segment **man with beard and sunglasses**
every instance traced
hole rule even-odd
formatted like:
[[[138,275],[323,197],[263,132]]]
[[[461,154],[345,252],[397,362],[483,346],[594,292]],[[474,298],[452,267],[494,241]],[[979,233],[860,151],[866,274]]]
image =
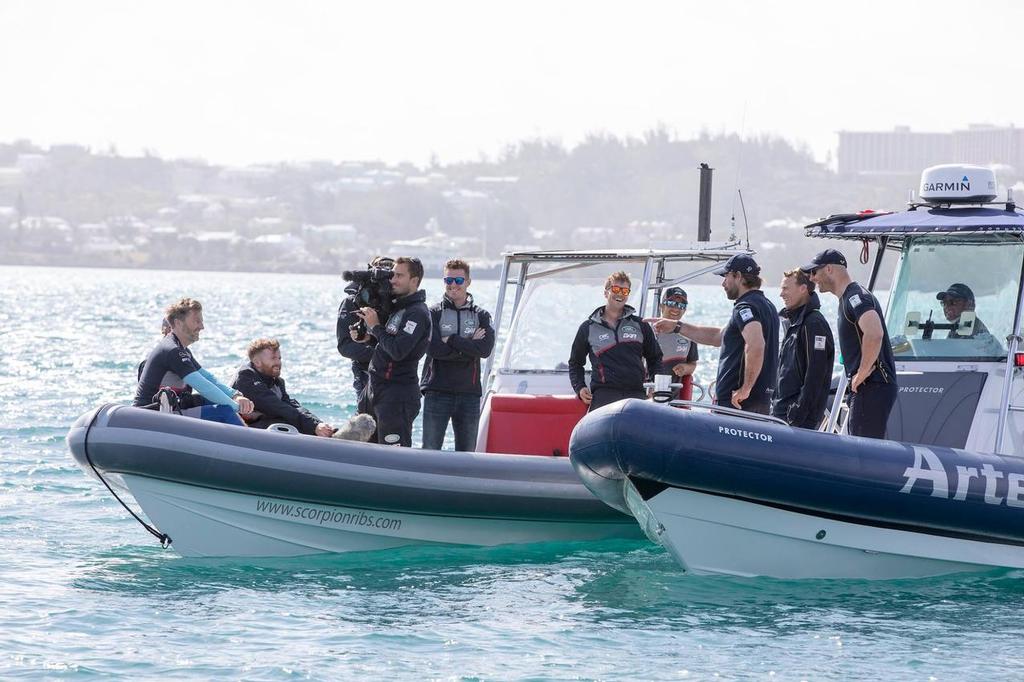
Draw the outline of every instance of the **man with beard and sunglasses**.
[[[658,332],[676,331],[699,343],[721,348],[716,385],[716,404],[762,414],[769,414],[777,377],[779,338],[779,320],[777,311],[761,290],[760,267],[749,254],[736,254],[714,273],[723,278],[722,285],[728,299],[735,302],[729,322],[722,328],[693,325],[685,322],[662,318],[649,320]]]
[[[626,304],[631,290],[631,282],[627,273],[619,271],[609,276],[604,286],[605,305],[598,308],[580,326],[573,343],[568,364],[570,381],[575,393],[592,411],[602,406],[627,398],[644,399],[648,396],[643,384],[662,371],[662,352],[655,337],[654,330],[640,318],[632,307]],[[588,357],[591,365],[591,386],[586,386],[584,364]]]

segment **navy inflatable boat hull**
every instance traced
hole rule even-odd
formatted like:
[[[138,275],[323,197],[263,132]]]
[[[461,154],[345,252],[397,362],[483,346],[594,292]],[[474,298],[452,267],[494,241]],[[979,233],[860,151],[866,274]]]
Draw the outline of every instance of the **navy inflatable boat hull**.
[[[666,407],[632,399],[608,406],[586,416],[573,432],[569,454],[578,474],[595,494],[616,509],[635,512],[627,498],[632,490],[647,502],[668,490],[687,491],[844,523],[1016,547],[1024,546],[1024,460],[948,448],[844,436],[791,428],[782,424]]]

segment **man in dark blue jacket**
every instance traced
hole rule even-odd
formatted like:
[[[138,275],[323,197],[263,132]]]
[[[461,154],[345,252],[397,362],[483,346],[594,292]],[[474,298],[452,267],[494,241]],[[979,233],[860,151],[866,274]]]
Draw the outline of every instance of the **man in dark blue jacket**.
[[[817,429],[823,420],[829,394],[834,357],[834,339],[830,326],[820,311],[820,303],[814,284],[802,270],[795,269],[784,273],[780,295],[786,307],[779,314],[783,318],[784,337],[781,343],[777,387],[772,410],[773,415],[796,427]]]
[[[420,409],[419,362],[427,350],[431,334],[430,314],[425,302],[425,292],[418,289],[424,273],[422,263],[416,258],[396,258],[391,280],[392,293],[395,297],[392,313],[386,321],[381,321],[376,310],[369,307],[362,308],[357,315],[366,322],[368,332],[376,341],[369,367],[369,400],[377,425],[378,443],[412,447],[412,425]]]
[[[471,282],[469,264],[459,258],[446,262],[444,273],[445,293],[443,301],[430,308],[432,332],[421,384],[424,396],[423,417],[423,448],[437,450],[442,448],[449,421],[453,425],[456,452],[474,450],[479,422],[481,389],[480,360],[490,356],[496,340],[489,312],[475,305],[467,289]]]
[[[580,326],[572,345],[569,361],[569,376],[574,392],[592,411],[602,406],[627,398],[647,398],[644,382],[662,371],[662,353],[652,328],[639,317],[631,306],[626,305],[631,289],[631,282],[627,273],[619,271],[609,276],[604,289],[606,304],[598,308]],[[585,382],[584,362],[589,358],[591,367],[591,384],[589,389]]]
[[[249,362],[239,369],[231,386],[253,402],[255,410],[244,418],[248,426],[256,428],[268,428],[271,424],[284,423],[292,425],[303,434],[330,437],[335,429],[315,416],[287,393],[285,382],[281,376],[282,362],[279,342],[275,339],[257,339],[250,344],[247,351]]]

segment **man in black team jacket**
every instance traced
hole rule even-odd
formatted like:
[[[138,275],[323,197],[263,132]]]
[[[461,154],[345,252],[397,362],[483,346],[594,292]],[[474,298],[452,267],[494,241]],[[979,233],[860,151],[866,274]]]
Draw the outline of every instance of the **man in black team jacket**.
[[[723,287],[728,299],[735,302],[729,322],[723,328],[699,326],[663,318],[648,319],[659,333],[675,331],[698,343],[721,348],[716,385],[716,404],[769,415],[777,376],[779,329],[778,312],[761,291],[760,268],[750,255],[736,254],[714,273],[723,278]]]
[[[833,249],[826,249],[815,256],[811,263],[801,268],[822,292],[831,292],[839,298],[838,331],[842,359],[852,394],[849,399],[848,434],[881,439],[885,437],[889,415],[899,393],[894,358],[881,307],[872,293],[851,278],[847,269],[847,261],[841,253]]]
[[[281,373],[282,362],[279,342],[275,339],[256,339],[248,347],[249,362],[238,370],[232,386],[253,402],[255,409],[245,420],[250,427],[267,428],[272,424],[285,423],[292,425],[303,434],[330,437],[336,430],[319,419],[288,395]]]
[[[377,425],[378,443],[411,447],[413,423],[420,409],[419,362],[427,350],[431,334],[431,322],[424,291],[418,289],[423,277],[423,267],[419,259],[402,257],[396,259],[391,280],[392,291],[395,298],[391,315],[382,324],[376,311],[369,307],[362,308],[357,315],[366,322],[368,332],[376,341],[369,367],[369,400]]]
[[[496,342],[489,312],[475,305],[467,289],[471,282],[469,264],[462,259],[452,259],[446,263],[444,271],[445,294],[442,302],[431,307],[432,333],[421,385],[424,396],[423,417],[423,448],[438,450],[442,447],[449,420],[453,426],[456,451],[472,451],[475,446],[479,422],[481,389],[480,359],[490,356]]]
[[[353,388],[357,397],[357,412],[362,413],[369,413],[370,409],[367,390],[369,366],[376,340],[372,338],[360,338],[358,332],[352,328],[360,319],[357,314],[361,305],[354,294],[345,297],[339,306],[336,327],[337,349],[342,356],[352,361],[351,366],[353,377]],[[393,269],[394,261],[390,257],[378,256],[368,263],[368,269],[378,268]]]
[[[784,320],[784,337],[781,343],[777,387],[771,414],[796,427],[818,429],[823,419],[829,393],[834,356],[834,340],[830,326],[820,311],[820,302],[814,285],[803,271],[796,269],[784,273],[780,295],[786,307],[779,314]]]
[[[569,362],[569,376],[574,392],[592,411],[602,406],[627,398],[646,399],[647,393],[643,384],[661,371],[662,353],[652,329],[626,304],[632,283],[625,272],[615,272],[607,278],[604,289],[606,305],[596,309],[588,319],[582,323],[573,342]],[[589,356],[591,368],[591,387],[586,387],[584,363]]]

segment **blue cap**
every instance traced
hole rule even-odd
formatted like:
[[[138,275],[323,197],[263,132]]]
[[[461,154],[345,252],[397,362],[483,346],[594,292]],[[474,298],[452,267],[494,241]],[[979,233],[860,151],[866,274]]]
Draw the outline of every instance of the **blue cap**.
[[[847,268],[847,260],[839,250],[829,248],[822,251],[815,255],[810,263],[799,268],[806,273],[812,273],[824,265],[840,265]]]
[[[721,267],[714,271],[715,275],[724,276],[731,272],[738,272],[744,274],[759,274],[760,268],[754,259],[749,254],[738,254],[733,256]]]

